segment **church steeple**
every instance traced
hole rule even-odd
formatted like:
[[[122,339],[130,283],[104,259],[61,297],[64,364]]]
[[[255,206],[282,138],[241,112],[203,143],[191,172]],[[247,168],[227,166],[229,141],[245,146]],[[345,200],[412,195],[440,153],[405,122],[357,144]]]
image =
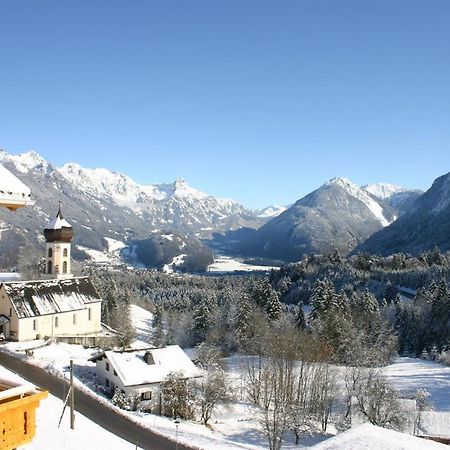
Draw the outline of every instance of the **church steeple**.
[[[73,276],[70,271],[70,262],[71,242],[73,238],[73,230],[71,225],[64,219],[61,208],[61,202],[59,202],[59,207],[56,217],[52,220],[50,222],[44,230],[44,234],[46,241],[46,264],[45,273],[48,278],[69,278]]]

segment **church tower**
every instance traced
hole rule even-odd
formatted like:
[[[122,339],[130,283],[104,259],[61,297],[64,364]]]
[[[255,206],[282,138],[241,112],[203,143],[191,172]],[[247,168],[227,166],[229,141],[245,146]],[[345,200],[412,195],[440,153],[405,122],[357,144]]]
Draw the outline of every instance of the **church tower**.
[[[60,202],[57,215],[47,226],[44,230],[44,234],[46,242],[46,258],[45,277],[50,278],[63,279],[73,277],[71,270],[71,243],[73,236],[73,231],[72,227],[63,217],[61,210],[61,204]]]

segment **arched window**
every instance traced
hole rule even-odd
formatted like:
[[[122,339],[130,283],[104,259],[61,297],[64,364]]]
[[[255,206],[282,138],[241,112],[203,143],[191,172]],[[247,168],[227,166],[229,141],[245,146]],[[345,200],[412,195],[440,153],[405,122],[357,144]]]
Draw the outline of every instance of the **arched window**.
[[[50,274],[52,273],[52,262],[50,261],[48,261],[47,268],[47,273]]]
[[[63,252],[63,256],[66,257],[68,256],[68,252],[67,248],[64,248]]]
[[[64,261],[63,264],[63,273],[66,274],[67,272],[67,261]]]
[[[52,248],[49,248],[48,251],[48,257],[52,257],[53,255],[53,253]]]

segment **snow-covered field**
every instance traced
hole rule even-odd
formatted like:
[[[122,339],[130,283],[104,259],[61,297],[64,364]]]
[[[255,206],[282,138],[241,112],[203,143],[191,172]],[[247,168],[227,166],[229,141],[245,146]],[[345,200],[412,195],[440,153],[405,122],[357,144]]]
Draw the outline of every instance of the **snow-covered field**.
[[[427,361],[414,358],[405,358],[396,358],[385,370],[385,374],[394,387],[400,390],[409,390],[416,391],[420,389],[426,389],[430,394],[429,399],[437,411],[450,411],[450,367],[431,361]]]
[[[402,433],[374,426],[370,424],[363,424],[312,447],[312,449],[317,450],[384,450],[388,449],[393,450],[445,450],[447,446]]]
[[[266,438],[259,428],[257,409],[245,400],[243,376],[246,370],[248,357],[243,355],[234,355],[224,360],[236,400],[230,406],[217,408],[208,428],[194,421],[181,421],[178,430],[179,440],[206,449],[235,449],[242,448],[258,450],[267,448]],[[120,414],[131,416],[136,421],[147,427],[169,436],[176,437],[176,427],[171,419],[143,413],[122,411],[115,407],[98,391],[94,376],[95,368],[93,364],[86,361],[99,350],[93,349],[84,349],[81,345],[53,344],[35,349],[30,362],[53,372],[67,375],[67,369],[70,359],[74,359],[76,380],[78,387],[114,409]],[[404,390],[427,389],[430,393],[430,399],[437,410],[450,411],[450,368],[437,363],[408,358],[398,358],[385,369],[385,374],[395,387]],[[135,344],[141,347],[150,341],[152,330],[151,326],[152,314],[134,304],[131,308],[132,319],[137,331],[139,340]],[[329,434],[324,436],[320,434],[301,437],[300,446],[295,446],[293,433],[286,433],[283,449],[307,448],[329,438],[337,432],[330,426]],[[2,346],[4,350],[28,358],[24,354],[25,348],[31,348],[33,343],[7,343]],[[98,448],[98,443],[109,445],[111,449],[122,448],[109,443],[110,436],[100,436],[95,444],[82,441],[85,449]],[[72,439],[69,430],[60,435],[61,444],[56,447],[33,447],[34,448],[73,448],[62,446]],[[51,407],[59,412],[53,414],[59,415],[61,410],[56,405]],[[335,446],[329,448],[348,448]],[[95,431],[88,431],[91,436]],[[42,341],[35,344],[43,345]]]
[[[153,314],[145,309],[142,308],[136,305],[130,305],[130,315],[132,322],[137,334],[137,339],[141,341],[149,343],[152,335],[152,328]]]
[[[265,271],[269,271],[272,269],[278,269],[278,267],[264,266],[246,264],[236,259],[230,257],[224,256],[218,256],[214,261],[214,263],[208,266],[207,271],[210,272],[220,273],[235,272]]]

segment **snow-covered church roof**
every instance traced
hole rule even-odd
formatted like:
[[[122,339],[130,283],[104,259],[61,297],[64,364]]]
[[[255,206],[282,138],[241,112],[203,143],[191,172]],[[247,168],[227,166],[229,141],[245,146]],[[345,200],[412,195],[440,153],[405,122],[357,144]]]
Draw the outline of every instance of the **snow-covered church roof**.
[[[14,175],[1,165],[0,166],[0,206],[4,206],[13,209],[31,204],[32,203],[30,199],[31,195],[31,190]]]
[[[89,360],[95,362],[106,357],[116,371],[124,386],[134,386],[147,384],[160,383],[171,373],[176,373],[185,378],[194,378],[202,376],[202,371],[198,368],[195,365],[181,348],[177,345],[171,345],[163,348],[154,348],[120,352],[110,351],[102,352]]]
[[[86,305],[101,301],[100,297],[88,277],[78,277],[62,280],[56,280],[58,279],[17,282],[6,282],[2,284],[19,318],[33,317],[50,314],[80,310],[85,309]]]

